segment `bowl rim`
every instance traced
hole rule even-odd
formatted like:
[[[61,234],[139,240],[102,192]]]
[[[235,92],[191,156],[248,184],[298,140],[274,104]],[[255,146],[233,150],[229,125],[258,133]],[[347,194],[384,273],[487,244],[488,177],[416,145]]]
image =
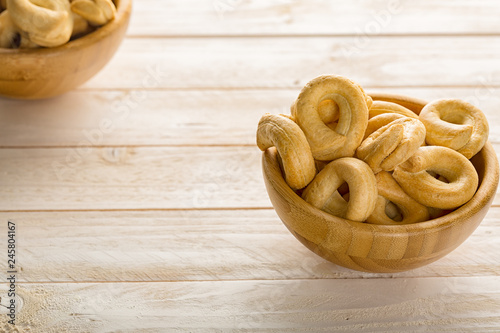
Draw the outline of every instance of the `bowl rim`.
[[[383,225],[352,221],[329,214],[311,205],[304,200],[286,184],[281,172],[277,177],[270,174],[264,174],[270,181],[275,190],[280,196],[284,197],[287,202],[301,205],[307,210],[316,216],[320,217],[328,224],[346,223],[352,228],[369,232],[386,233],[391,235],[402,234],[411,234],[425,232],[430,230],[438,231],[479,212],[482,208],[490,203],[494,198],[499,181],[499,166],[496,154],[489,140],[488,140],[480,152],[470,159],[472,160],[482,156],[484,161],[484,170],[477,190],[473,197],[466,203],[447,214],[443,216],[429,220],[411,224],[391,225]],[[416,98],[393,94],[367,94],[375,100],[397,102],[408,105],[411,110],[418,114],[423,107],[428,102]],[[277,160],[277,152],[274,147],[263,152],[263,163],[269,163],[266,159]],[[264,167],[263,172],[272,170],[273,169]]]
[[[24,49],[0,48],[0,55],[9,55],[16,56],[38,54],[55,54],[74,49],[80,49],[93,44],[97,41],[104,39],[108,36],[115,30],[128,20],[131,12],[132,0],[113,0],[116,4],[116,13],[115,18],[106,24],[83,36],[77,38],[57,47],[44,47],[32,49]]]

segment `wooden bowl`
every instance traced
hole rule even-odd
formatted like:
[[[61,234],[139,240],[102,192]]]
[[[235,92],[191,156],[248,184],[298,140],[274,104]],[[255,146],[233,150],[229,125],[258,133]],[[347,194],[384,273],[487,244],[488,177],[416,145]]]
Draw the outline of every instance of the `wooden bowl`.
[[[275,209],[284,224],[297,239],[313,252],[334,263],[355,270],[380,273],[397,272],[413,269],[429,264],[448,254],[468,238],[484,218],[495,196],[499,180],[499,167],[495,151],[489,141],[482,150],[471,159],[478,173],[480,182],[477,192],[471,200],[459,208],[444,216],[419,223],[403,225],[377,225],[346,220],[329,214],[307,203],[292,190],[285,182],[278,162],[276,149],[272,147],[263,153],[263,174],[268,194]],[[418,114],[426,103],[417,99],[392,95],[374,95],[373,99],[398,102]]]
[[[82,84],[100,71],[112,57],[123,39],[130,19],[132,4],[132,0],[116,0],[117,13],[115,19],[91,33],[71,41],[61,46],[52,48],[26,49],[10,49],[0,48],[0,95],[8,97],[24,99],[38,99],[56,96],[71,90]]]

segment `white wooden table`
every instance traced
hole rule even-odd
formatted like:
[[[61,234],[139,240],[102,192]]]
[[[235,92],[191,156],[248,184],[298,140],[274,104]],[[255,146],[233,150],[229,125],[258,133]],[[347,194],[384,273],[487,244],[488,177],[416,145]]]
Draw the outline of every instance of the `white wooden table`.
[[[500,332],[500,196],[474,234],[450,255],[426,267],[398,274],[367,274],[333,265],[304,248],[285,228],[270,205],[261,174],[260,153],[255,144],[256,124],[263,113],[285,113],[303,85],[315,76],[326,73],[342,74],[360,83],[369,92],[386,92],[409,95],[428,100],[447,97],[463,98],[482,108],[490,122],[490,139],[500,153],[500,2],[493,0],[435,1],[205,0],[136,0],[128,35],[115,57],[103,71],[78,89],[54,99],[39,101],[0,100],[0,277],[0,332],[224,332],[441,331]],[[8,324],[8,220],[16,225],[16,328]]]

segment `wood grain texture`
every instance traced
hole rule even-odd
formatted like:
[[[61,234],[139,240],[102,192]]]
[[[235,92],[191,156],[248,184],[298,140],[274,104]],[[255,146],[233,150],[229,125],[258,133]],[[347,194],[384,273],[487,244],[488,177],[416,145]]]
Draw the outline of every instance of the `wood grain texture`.
[[[63,149],[0,149],[0,181],[2,188],[0,195],[0,210],[71,210],[94,209],[178,209],[201,208],[269,207],[269,200],[265,192],[260,165],[260,151],[255,147],[110,147],[103,148],[78,147]]]
[[[451,254],[424,267],[405,272],[381,274],[354,271],[332,264],[308,250],[283,225],[267,198],[261,168],[261,154],[255,145],[256,124],[263,113],[286,113],[304,84],[318,74],[337,73],[356,80],[370,92],[401,94],[429,100],[447,97],[465,98],[485,111],[490,124],[490,140],[500,153],[500,80],[499,1],[392,1],[402,7],[393,15],[385,16],[389,1],[255,0],[163,1],[135,0],[128,35],[110,63],[96,77],[78,89],[57,98],[36,102],[0,99],[0,222],[0,248],[5,248],[6,220],[16,221],[19,269],[17,288],[19,304],[16,332],[142,332],[226,332],[445,331],[478,332],[497,331],[500,326],[499,235],[500,195],[475,232]],[[14,330],[5,323],[6,281],[0,284],[0,332]],[[6,272],[6,260],[0,260],[0,271]]]
[[[255,137],[258,121],[264,113],[280,114],[290,114],[289,106],[298,96],[300,89],[215,90],[190,90],[186,91],[164,90],[144,91],[140,90],[92,91],[80,90],[72,92],[58,98],[37,102],[0,99],[0,147],[28,147],[131,146],[230,145],[255,145]],[[438,87],[434,88],[420,87],[403,88],[399,87],[368,89],[368,93],[391,93],[417,97],[429,101],[441,98],[458,98],[466,100],[479,107],[485,114],[490,125],[490,142],[500,143],[500,93],[500,88],[483,83],[476,87],[454,88]]]
[[[18,296],[24,304],[18,313],[18,332],[42,331],[47,332],[200,332],[343,332],[347,331],[366,332],[382,331],[386,332],[419,331],[424,328],[439,331],[480,332],[495,331],[500,323],[500,293],[497,287],[500,282],[499,276],[454,278],[444,277],[405,279],[349,279],[337,280],[233,281],[177,282],[139,283],[18,284]],[[5,316],[0,316],[0,328],[8,328]],[[5,288],[0,285],[0,291],[4,296]]]
[[[497,34],[500,28],[497,17],[500,13],[496,2],[492,0],[466,1],[451,3],[445,0],[434,1],[431,3],[402,0],[392,1],[367,1],[359,0],[346,2],[313,0],[255,0],[251,1],[235,0],[183,1],[163,0],[161,7],[154,0],[141,0],[134,3],[134,15],[129,32],[129,36],[203,36],[226,35],[236,36],[303,35],[363,35],[390,34],[401,35],[424,34]]]
[[[253,88],[301,88],[311,79],[324,73],[334,73],[348,77],[365,87],[426,86],[446,86],[451,87],[464,86],[475,87],[487,82],[494,82],[497,87],[500,73],[500,36],[482,36],[478,37],[464,36],[457,37],[441,36],[434,37],[420,36],[409,39],[405,37],[375,37],[366,39],[364,43],[357,43],[353,37],[239,38],[155,38],[125,39],[113,61],[83,87],[87,89],[139,88],[144,89],[160,88],[181,89],[204,89],[225,88],[230,89]]]
[[[15,221],[17,227],[19,274],[19,282],[39,283],[82,282],[120,282],[238,280],[350,279],[371,278],[419,278],[441,276],[445,277],[494,276],[500,273],[500,262],[497,258],[500,248],[500,208],[493,207],[475,232],[457,249],[445,257],[427,266],[407,272],[385,274],[365,273],[347,269],[329,262],[311,252],[292,236],[280,220],[273,209],[255,210],[202,210],[79,212],[22,212],[0,213],[0,221]],[[0,271],[6,271],[6,261],[0,261]],[[7,233],[6,224],[1,224],[0,232]],[[6,241],[2,238],[0,246],[6,247]]]
[[[238,208],[272,207],[264,186],[261,164],[261,152],[256,146],[202,147],[181,146],[177,147],[107,147],[97,148],[85,146],[78,146],[69,148],[12,148],[0,149],[0,183],[2,187],[0,194],[0,211],[33,210],[79,210],[144,209]],[[493,204],[500,204],[498,193]],[[495,148],[498,153],[500,147],[496,145]]]

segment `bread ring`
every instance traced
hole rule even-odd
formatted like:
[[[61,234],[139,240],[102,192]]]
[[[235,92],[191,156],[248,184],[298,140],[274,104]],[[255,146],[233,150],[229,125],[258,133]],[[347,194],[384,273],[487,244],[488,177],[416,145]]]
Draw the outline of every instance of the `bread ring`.
[[[15,37],[19,34],[18,30],[14,25],[7,9],[0,14],[0,48],[13,48],[15,44]]]
[[[103,25],[107,23],[115,17],[116,13],[116,8],[114,4],[111,0],[74,0],[71,4],[71,10],[86,19],[91,25],[95,26],[99,26]]]
[[[257,132],[257,145],[263,151],[270,147],[275,146],[282,160],[286,183],[294,190],[303,188],[309,184],[316,174],[316,169],[314,160],[309,146],[304,134],[298,125],[286,116],[278,115],[264,114],[259,122]]]
[[[375,177],[372,171],[368,165],[362,161],[351,157],[344,157],[331,162],[320,172],[316,176],[312,182],[307,186],[302,195],[303,199],[310,204],[331,214],[354,221],[364,221],[373,211],[377,197],[377,190]],[[344,200],[337,190],[345,181],[349,187],[349,201]]]
[[[487,140],[489,132],[489,128],[487,120],[484,114],[479,109],[467,102],[457,99],[442,99],[427,104],[422,110],[419,117],[424,124],[427,130],[426,140],[427,144],[444,146],[455,150],[459,152],[469,159],[482,149]]]
[[[443,209],[452,209],[460,206],[470,200],[475,193],[478,185],[478,175],[473,165],[465,156],[450,148],[439,146],[425,146],[419,148],[416,153],[405,162],[396,167],[394,171],[393,176],[406,193],[414,199],[425,206]],[[429,172],[433,172],[445,178],[449,182],[444,182],[432,176]]]
[[[356,150],[356,156],[367,163],[372,168],[374,173],[376,173],[382,170],[391,171],[399,164],[405,161],[421,146],[425,139],[425,126],[417,119],[404,117],[395,120],[377,130],[366,138]]]
[[[5,10],[0,13],[0,48],[35,48],[40,47],[21,35],[19,30],[12,21],[10,14],[8,10]]]
[[[334,131],[337,125],[340,115],[340,111],[338,105],[332,100],[325,100],[318,104],[318,113],[322,122],[324,123]]]
[[[326,75],[315,78],[304,87],[292,107],[292,114],[304,133],[310,145],[314,158],[319,160],[328,161],[347,156],[353,156],[357,146],[361,143],[368,121],[367,97],[360,87],[351,81],[341,76]],[[319,105],[326,100],[332,100],[338,105],[339,111],[338,122],[334,131],[322,121],[318,111]]]
[[[90,26],[89,22],[81,16],[73,12],[72,14],[73,18],[74,26],[73,24],[72,38],[76,38],[80,36],[82,36],[89,33],[93,31],[95,29],[91,26]]]
[[[429,212],[426,206],[422,205],[406,194],[389,172],[382,171],[375,175],[377,183],[378,197],[373,213],[366,219],[367,222],[375,224],[384,224],[388,225],[407,224],[425,221],[429,219]]]
[[[52,47],[61,45],[69,41],[73,30],[73,18],[71,13],[69,0],[7,0],[7,6],[13,22],[19,29],[22,35],[38,45],[48,47]]]
[[[380,128],[390,123],[395,120],[403,118],[405,118],[406,117],[402,115],[397,113],[383,113],[369,119],[367,127],[365,131],[364,137],[363,141],[365,139],[374,132]]]
[[[418,119],[418,117],[415,113],[408,109],[398,104],[391,102],[382,101],[376,100],[378,101],[373,101],[373,103],[369,110],[369,117],[370,119],[378,115],[388,113],[393,113],[402,115],[408,117]]]

